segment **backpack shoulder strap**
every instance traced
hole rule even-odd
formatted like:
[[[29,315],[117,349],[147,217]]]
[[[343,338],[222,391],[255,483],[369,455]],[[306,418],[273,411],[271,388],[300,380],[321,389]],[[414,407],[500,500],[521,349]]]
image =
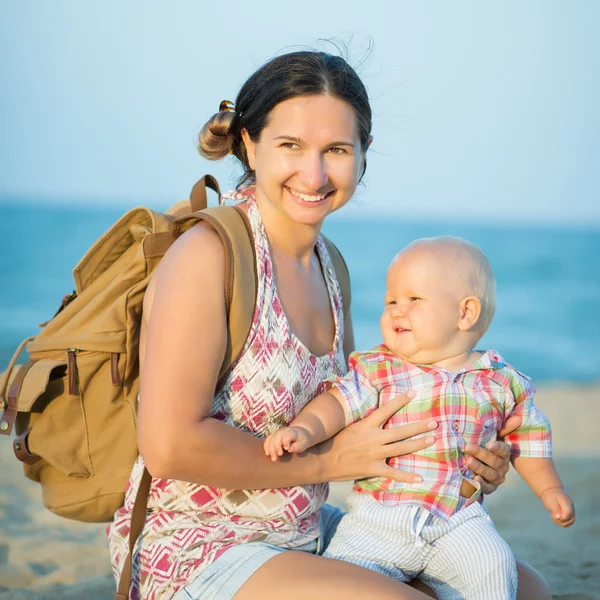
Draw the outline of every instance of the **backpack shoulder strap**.
[[[228,313],[228,338],[225,356],[219,375],[218,388],[233,364],[241,354],[251,328],[255,308],[257,289],[256,259],[251,226],[245,213],[237,207],[219,206],[205,209],[201,213],[203,220],[208,221],[221,237],[225,248],[227,261],[231,267],[226,272],[225,290]]]
[[[347,265],[341,253],[334,243],[326,237],[322,236],[332,263],[332,265],[337,277],[341,292],[344,318],[346,320],[350,311],[351,301],[351,290],[350,277]]]
[[[197,222],[202,221],[208,222],[221,238],[225,251],[226,264],[225,271],[225,297],[226,301],[228,336],[225,356],[220,370],[217,387],[219,388],[225,376],[242,351],[251,328],[255,308],[257,288],[256,259],[251,226],[245,213],[237,207],[225,206],[218,206],[205,209],[190,216]]]

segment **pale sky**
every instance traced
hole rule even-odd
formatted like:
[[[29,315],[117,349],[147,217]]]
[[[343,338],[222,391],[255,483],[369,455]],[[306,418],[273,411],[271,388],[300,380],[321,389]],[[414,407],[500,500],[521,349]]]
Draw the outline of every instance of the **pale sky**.
[[[237,2],[109,0],[101,2],[65,0],[0,0],[0,203],[23,199],[131,206],[141,203],[161,208],[187,195],[192,183],[205,172],[214,173],[227,189],[240,174],[229,160],[213,164],[199,157],[194,146],[196,135],[224,98],[233,101],[241,84],[258,66],[285,48],[316,46],[321,38],[341,37],[349,44],[354,64],[361,58],[370,38],[374,43],[372,54],[359,70],[371,96],[374,112],[374,139],[364,188],[349,213],[379,217],[392,214],[510,221],[600,224],[600,41],[598,35],[600,3],[595,0],[414,1],[304,0],[300,2]]]

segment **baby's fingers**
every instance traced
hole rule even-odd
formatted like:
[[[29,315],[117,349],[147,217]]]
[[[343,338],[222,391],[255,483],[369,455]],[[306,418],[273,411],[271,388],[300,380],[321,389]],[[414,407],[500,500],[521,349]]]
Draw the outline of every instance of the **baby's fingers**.
[[[575,520],[575,515],[571,512],[564,511],[557,513],[551,513],[552,521],[557,525],[561,527],[565,527],[565,528],[569,527],[573,524]]]
[[[283,455],[283,449],[281,443],[280,437],[276,435],[269,436],[264,442],[263,447],[265,454],[274,462],[278,460],[278,457]]]
[[[556,524],[562,527],[569,527],[575,522],[575,509],[572,500],[568,497],[561,497],[558,502],[558,510],[552,511],[552,518]]]
[[[307,449],[308,445],[306,440],[298,440],[293,442],[292,442],[288,448],[287,447],[288,452],[293,453],[299,453],[303,452]]]
[[[280,438],[281,447],[291,453],[291,447],[298,437],[297,432],[293,429],[286,429],[281,433]]]

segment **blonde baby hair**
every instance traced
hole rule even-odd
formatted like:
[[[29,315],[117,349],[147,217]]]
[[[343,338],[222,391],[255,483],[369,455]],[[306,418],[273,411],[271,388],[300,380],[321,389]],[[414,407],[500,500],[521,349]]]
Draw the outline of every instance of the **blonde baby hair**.
[[[418,239],[404,248],[401,253],[414,250],[422,250],[436,252],[436,259],[440,258],[447,263],[448,271],[456,277],[456,281],[461,285],[463,297],[473,296],[479,298],[481,305],[481,314],[475,327],[482,336],[490,325],[495,313],[496,303],[496,288],[495,279],[492,267],[486,256],[478,246],[460,237],[448,236],[435,237]]]

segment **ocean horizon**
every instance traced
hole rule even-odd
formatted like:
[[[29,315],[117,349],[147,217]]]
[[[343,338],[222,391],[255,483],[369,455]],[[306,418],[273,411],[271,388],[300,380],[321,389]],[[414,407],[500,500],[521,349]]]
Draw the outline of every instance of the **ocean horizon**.
[[[349,267],[352,281],[352,311],[357,349],[365,349],[380,343],[379,318],[383,302],[386,268],[392,257],[405,245],[418,238],[440,235],[456,235],[477,244],[487,255],[494,269],[497,282],[497,309],[493,323],[478,347],[483,349],[494,348],[510,363],[533,379],[533,383],[564,382],[590,383],[600,381],[600,227],[594,223],[578,225],[571,223],[515,224],[464,222],[458,219],[403,217],[397,215],[377,216],[365,210],[365,216],[350,212],[330,216],[322,231],[339,246]],[[63,204],[52,205],[33,202],[10,202],[5,199],[1,201],[4,217],[0,225],[0,372],[4,369],[19,342],[39,331],[37,325],[53,316],[64,295],[74,290],[72,270],[88,248],[112,223],[129,209],[123,204],[112,204],[104,207]]]

